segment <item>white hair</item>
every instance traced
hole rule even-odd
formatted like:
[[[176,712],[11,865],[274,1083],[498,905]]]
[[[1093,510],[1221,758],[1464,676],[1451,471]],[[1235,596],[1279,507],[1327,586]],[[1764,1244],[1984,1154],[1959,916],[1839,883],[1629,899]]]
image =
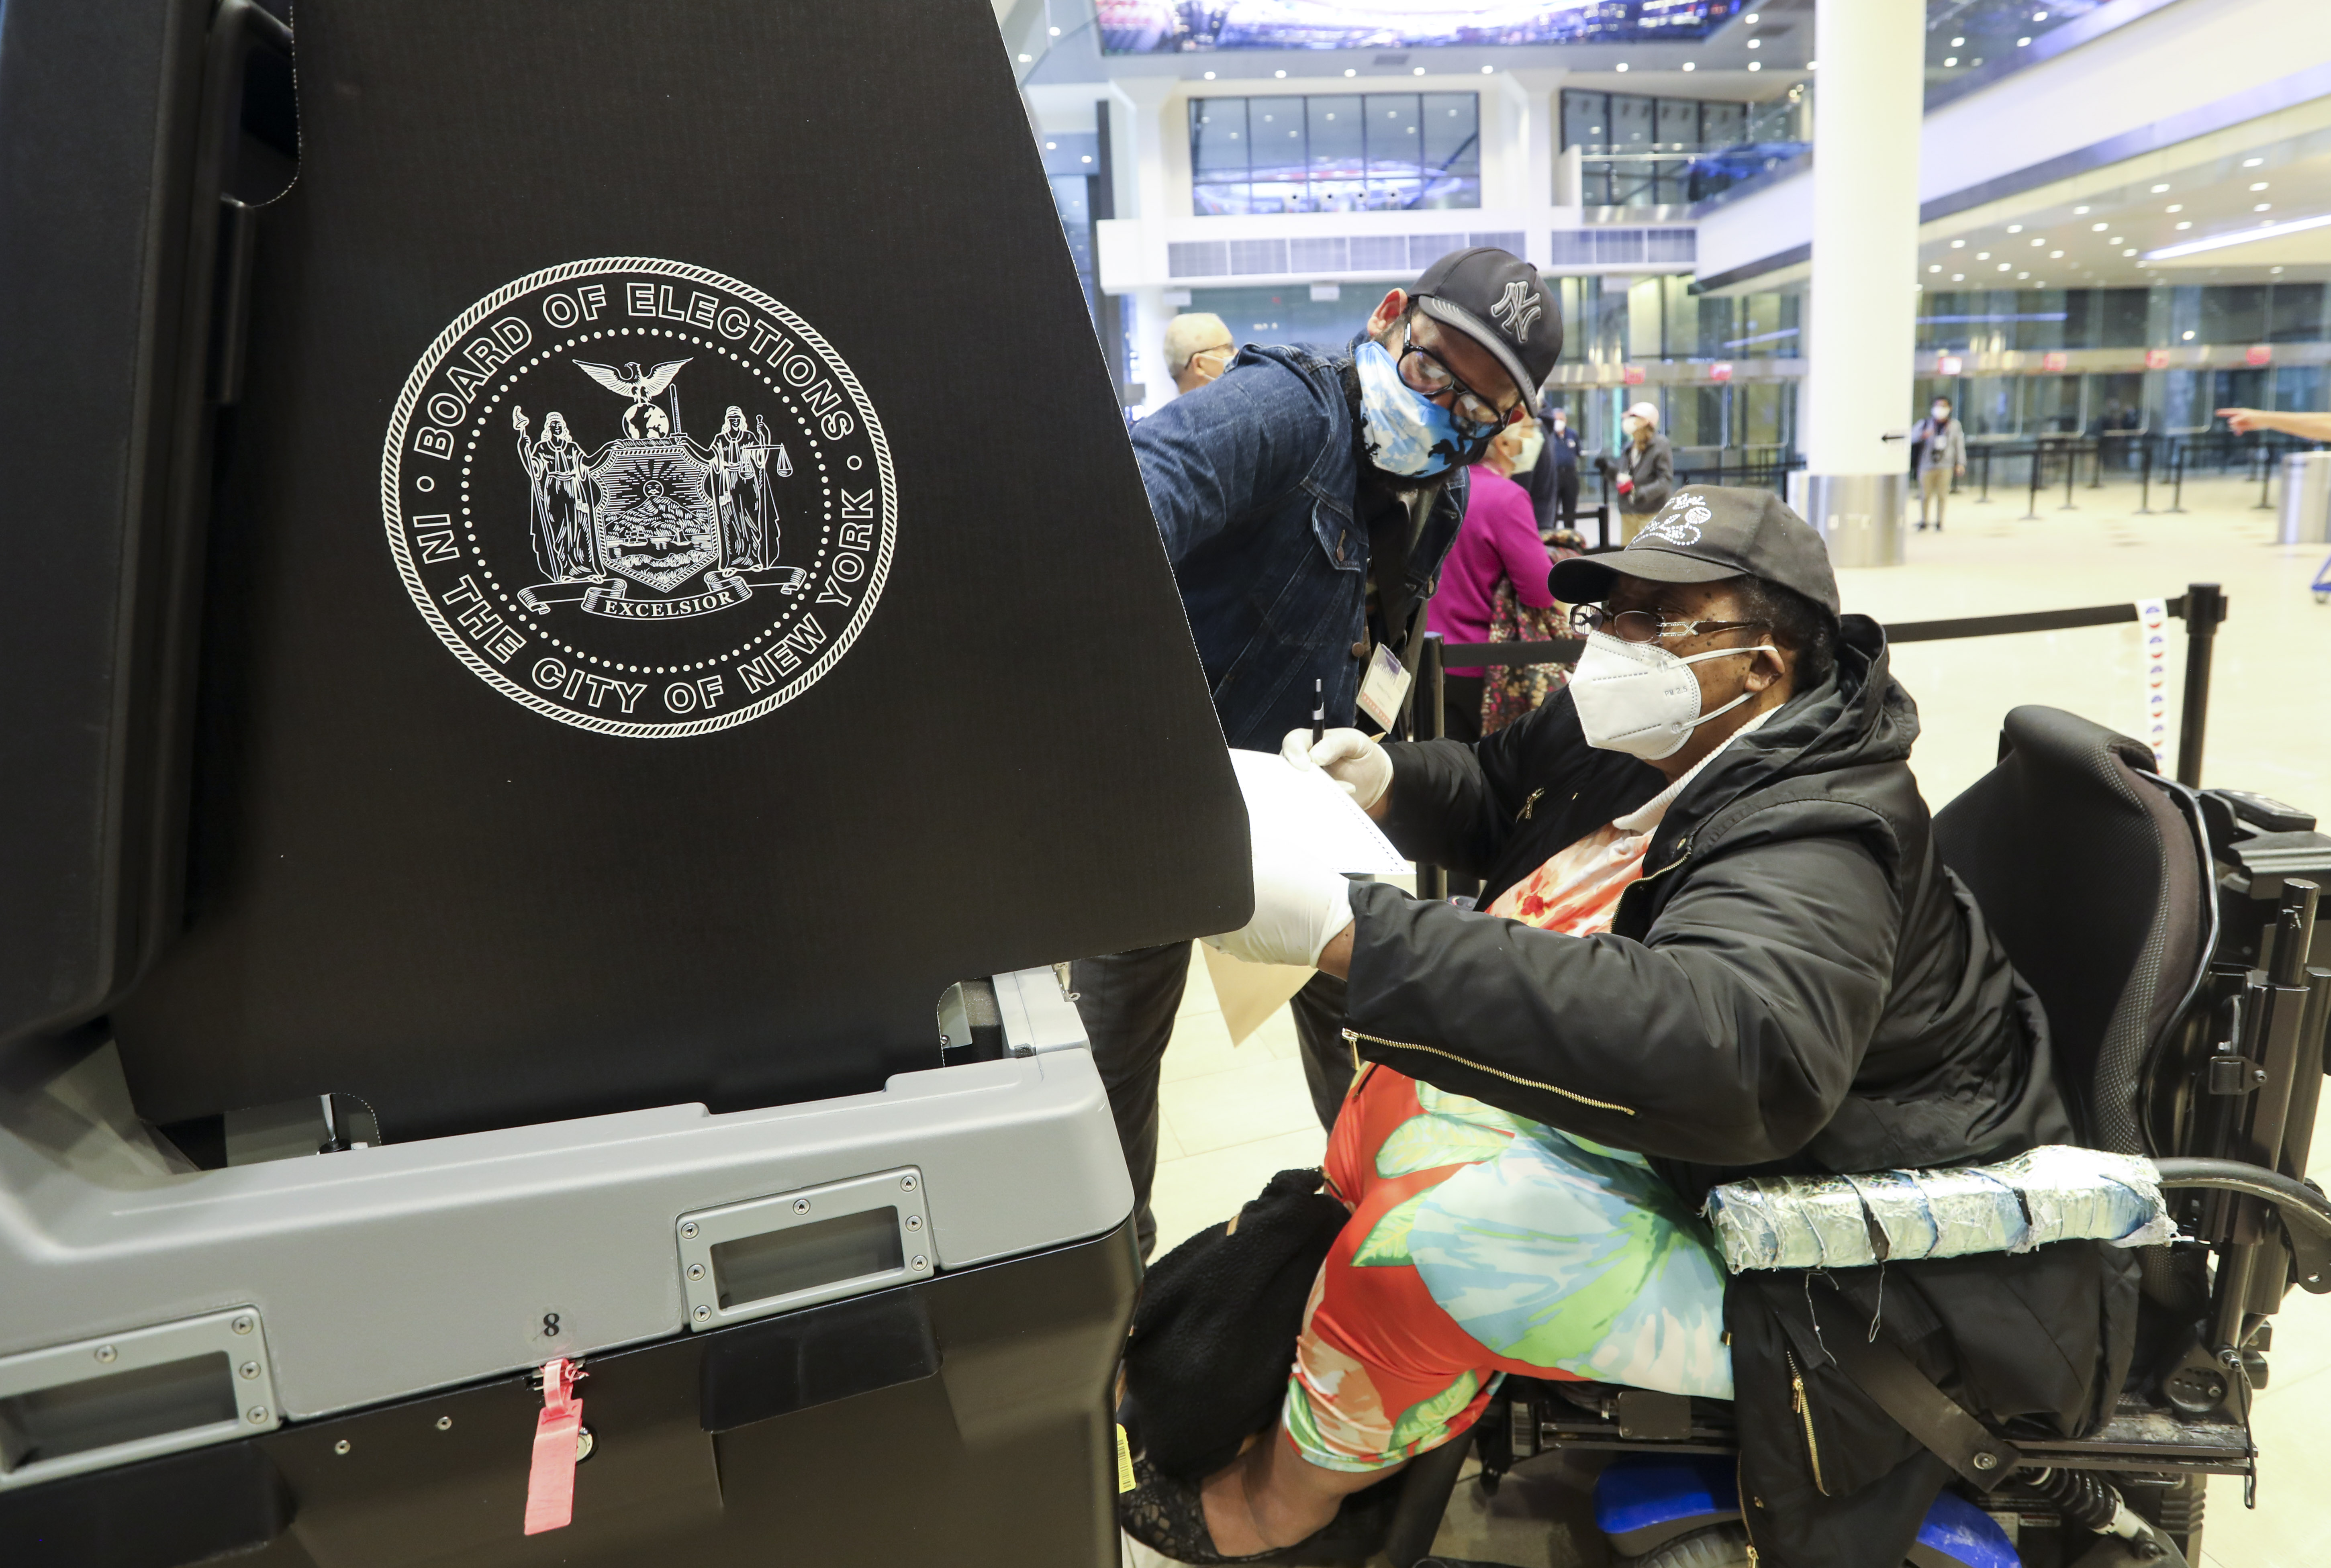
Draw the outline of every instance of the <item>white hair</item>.
[[[1163,339],[1169,375],[1178,376],[1186,369],[1194,353],[1232,341],[1229,328],[1219,316],[1209,312],[1186,312],[1176,315],[1168,324]]]

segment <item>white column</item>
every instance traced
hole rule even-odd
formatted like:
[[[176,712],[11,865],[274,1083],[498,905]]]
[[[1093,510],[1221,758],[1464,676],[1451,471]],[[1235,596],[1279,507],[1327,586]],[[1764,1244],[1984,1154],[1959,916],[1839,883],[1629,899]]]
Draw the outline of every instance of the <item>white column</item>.
[[[1177,311],[1165,303],[1163,287],[1146,286],[1134,289],[1121,297],[1128,322],[1131,366],[1128,380],[1144,387],[1143,413],[1154,412],[1176,394],[1173,378],[1167,371],[1164,350],[1164,330]]]
[[[1906,446],[1883,437],[1906,430],[1913,375],[1925,6],[1920,0],[1817,0],[1813,214],[1803,429],[1809,519],[1828,537],[1832,557],[1841,566],[1900,563],[1908,486]]]

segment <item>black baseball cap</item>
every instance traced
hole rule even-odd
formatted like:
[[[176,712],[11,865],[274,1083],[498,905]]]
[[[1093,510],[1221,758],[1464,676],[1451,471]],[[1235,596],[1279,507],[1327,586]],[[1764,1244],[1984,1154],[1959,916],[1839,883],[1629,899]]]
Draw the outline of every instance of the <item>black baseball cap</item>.
[[[1462,331],[1497,356],[1522,395],[1522,406],[1531,408],[1559,357],[1565,337],[1558,299],[1534,267],[1508,252],[1492,247],[1473,247],[1447,253],[1424,271],[1412,292],[1418,307],[1434,319]]]
[[[1608,596],[1618,575],[1669,583],[1706,583],[1737,575],[1752,576],[1791,589],[1838,616],[1841,604],[1825,545],[1818,532],[1770,490],[1691,485],[1679,488],[1623,549],[1609,554],[1565,558],[1554,566],[1549,584],[1556,597],[1568,603],[1597,603]]]

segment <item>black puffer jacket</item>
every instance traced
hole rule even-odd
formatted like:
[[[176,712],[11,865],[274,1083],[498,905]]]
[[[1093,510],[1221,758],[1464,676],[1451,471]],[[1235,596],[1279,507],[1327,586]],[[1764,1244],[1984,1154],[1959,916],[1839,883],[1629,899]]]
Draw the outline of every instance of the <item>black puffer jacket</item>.
[[[1670,806],[1608,936],[1577,938],[1404,896],[1384,884],[1357,885],[1347,1019],[1360,1055],[1579,1136],[1650,1154],[1695,1202],[1710,1183],[1754,1171],[1860,1171],[1991,1160],[2072,1135],[2050,1071],[2044,1017],[1960,884],[1940,863],[1907,756],[1918,730],[1915,705],[1888,672],[1882,632],[1864,617],[1845,617],[1835,673],[1721,752]],[[1565,846],[1656,795],[1663,776],[1631,756],[1586,747],[1568,692],[1473,748],[1448,741],[1394,746],[1390,836],[1409,854],[1485,879],[1484,904]]]

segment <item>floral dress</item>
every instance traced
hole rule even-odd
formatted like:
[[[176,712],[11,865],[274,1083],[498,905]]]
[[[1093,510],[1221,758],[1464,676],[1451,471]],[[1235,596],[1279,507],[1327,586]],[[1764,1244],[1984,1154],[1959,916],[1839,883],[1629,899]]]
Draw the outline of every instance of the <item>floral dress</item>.
[[[1394,1465],[1469,1430],[1504,1373],[1601,1381],[1690,1395],[1731,1398],[1731,1366],[1721,1322],[1725,1274],[1707,1228],[1640,1154],[1603,1146],[1371,1064],[1356,1080],[1329,1142],[1327,1172],[1331,1191],[1353,1211],[1312,1288],[1281,1421],[1301,1456],[1322,1468],[1363,1472]],[[1641,876],[1642,858],[1669,803],[1691,781],[1689,774],[1649,803],[1565,849],[1493,902],[1489,913],[1582,938],[1607,931],[1623,889]]]

